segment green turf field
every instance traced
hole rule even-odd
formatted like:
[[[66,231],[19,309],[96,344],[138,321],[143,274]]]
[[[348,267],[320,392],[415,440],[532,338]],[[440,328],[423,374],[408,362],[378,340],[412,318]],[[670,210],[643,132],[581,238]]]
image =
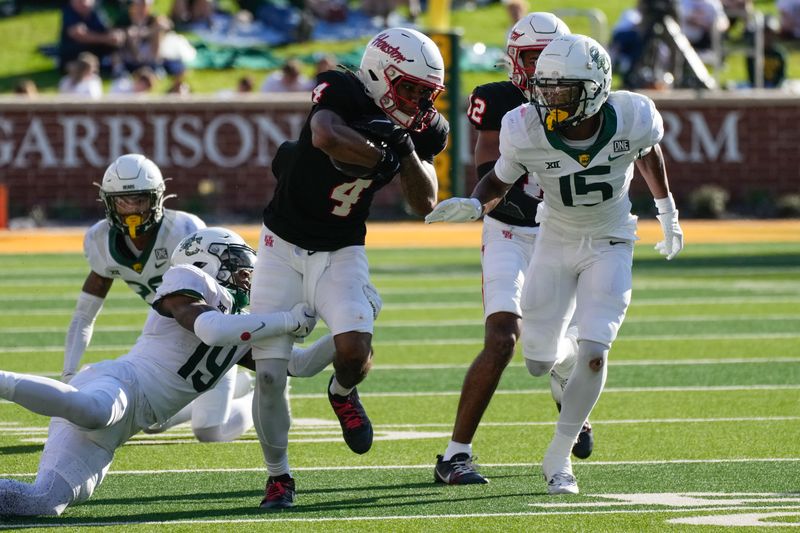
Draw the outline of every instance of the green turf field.
[[[292,382],[294,427],[290,436],[290,454],[299,490],[296,508],[271,515],[257,510],[266,477],[254,430],[230,444],[196,444],[187,426],[159,435],[141,435],[119,450],[110,474],[88,503],[68,509],[62,517],[0,522],[0,527],[67,526],[73,530],[102,526],[140,531],[355,531],[728,531],[739,525],[743,531],[794,530],[800,525],[800,244],[692,245],[669,264],[643,245],[636,249],[633,304],[612,352],[606,389],[592,415],[596,444],[592,458],[574,463],[582,493],[577,496],[547,496],[538,464],[551,436],[556,415],[546,378],[529,378],[518,355],[505,376],[473,444],[490,485],[449,488],[432,483],[432,465],[448,441],[463,374],[482,343],[479,253],[474,249],[370,250],[372,274],[385,302],[375,333],[375,368],[359,390],[377,431],[371,452],[360,457],[348,451],[323,392],[329,373]],[[87,266],[79,254],[60,255],[0,255],[0,368],[54,376],[60,374],[64,335]],[[0,476],[33,480],[48,421],[7,402],[0,402]],[[87,362],[120,355],[132,344],[145,317],[145,307],[127,287],[116,285],[97,323]]]

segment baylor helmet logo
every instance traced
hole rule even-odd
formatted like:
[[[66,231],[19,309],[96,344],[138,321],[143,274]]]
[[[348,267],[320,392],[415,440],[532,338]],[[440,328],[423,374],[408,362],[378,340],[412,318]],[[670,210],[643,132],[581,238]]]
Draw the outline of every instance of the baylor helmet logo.
[[[605,54],[601,54],[597,46],[592,46],[589,51],[589,55],[592,63],[596,64],[598,69],[605,73],[608,73],[610,69],[610,65],[607,57]]]
[[[202,240],[202,237],[195,234],[190,237],[184,240],[179,249],[188,256],[195,255],[201,251],[200,245]]]

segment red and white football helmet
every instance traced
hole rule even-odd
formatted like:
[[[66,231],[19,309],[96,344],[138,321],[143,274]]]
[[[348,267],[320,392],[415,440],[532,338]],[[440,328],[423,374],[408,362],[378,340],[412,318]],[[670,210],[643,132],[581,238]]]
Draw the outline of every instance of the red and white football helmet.
[[[416,30],[404,28],[392,28],[382,31],[369,42],[363,55],[359,71],[359,78],[365,86],[367,93],[380,108],[397,124],[408,129],[419,131],[427,127],[436,114],[433,104],[435,100],[444,90],[444,64],[442,56],[436,44],[429,38]],[[398,95],[397,88],[400,82],[409,82],[426,89],[424,97],[415,102],[404,99]]]
[[[551,13],[545,12],[534,12],[528,14],[514,25],[508,35],[505,60],[510,80],[524,93],[528,100],[532,99],[531,82],[534,72],[525,66],[523,59],[523,52],[530,51],[541,51],[554,39],[563,35],[570,34],[570,29],[561,19]]]

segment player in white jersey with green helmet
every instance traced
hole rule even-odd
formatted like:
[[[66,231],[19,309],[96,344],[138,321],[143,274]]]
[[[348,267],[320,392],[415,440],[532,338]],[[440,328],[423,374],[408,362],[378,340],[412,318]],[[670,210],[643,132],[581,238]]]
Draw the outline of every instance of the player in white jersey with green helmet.
[[[84,253],[91,269],[84,283],[67,333],[62,378],[67,383],[75,374],[92,337],[94,324],[115,279],[122,280],[149,305],[153,302],[156,292],[169,265],[170,254],[184,237],[207,226],[201,219],[191,213],[163,208],[164,201],[171,196],[165,194],[165,183],[158,165],[141,154],[126,154],[116,159],[106,170],[99,186],[100,199],[104,205],[106,218],[93,225],[84,236]],[[252,379],[249,373],[232,368],[216,385],[213,390],[166,422],[147,430],[151,432],[161,432],[174,425],[191,420],[193,433],[201,441],[233,441],[252,426]]]
[[[211,388],[238,362],[255,367],[249,356],[249,343],[271,336],[287,334],[304,338],[317,322],[304,302],[290,310],[261,314],[237,314],[237,300],[248,297],[255,253],[236,233],[222,228],[206,228],[191,234],[178,245],[172,256],[172,267],[164,274],[142,332],[132,349],[120,358],[93,364],[79,371],[68,384],[44,377],[0,371],[0,398],[12,401],[38,414],[53,417],[35,481],[31,484],[9,479],[0,479],[0,516],[60,515],[67,506],[83,502],[89,498],[108,472],[116,449],[143,429],[166,421],[187,404]],[[317,361],[316,373],[332,362],[335,350],[332,336],[326,335],[308,347],[293,349],[293,357]]]
[[[669,191],[663,156],[658,144],[663,135],[663,122],[652,101],[645,96],[626,92],[610,93],[611,65],[607,52],[593,39],[579,35],[566,35],[553,40],[541,53],[533,80],[534,96],[532,104],[525,104],[504,115],[500,132],[500,157],[493,170],[479,182],[470,198],[452,198],[441,203],[426,218],[426,222],[475,220],[493,208],[522,173],[536,172],[544,195],[535,219],[542,224],[522,291],[522,345],[528,371],[536,377],[550,371],[555,361],[559,340],[563,337],[574,311],[578,328],[578,360],[563,392],[562,407],[554,436],[542,462],[543,472],[551,494],[577,494],[578,484],[572,471],[570,451],[605,384],[608,352],[622,323],[631,298],[633,243],[636,239],[636,217],[631,215],[628,192],[635,164],[655,199],[665,239],[655,247],[670,260],[684,247],[676,206]]]

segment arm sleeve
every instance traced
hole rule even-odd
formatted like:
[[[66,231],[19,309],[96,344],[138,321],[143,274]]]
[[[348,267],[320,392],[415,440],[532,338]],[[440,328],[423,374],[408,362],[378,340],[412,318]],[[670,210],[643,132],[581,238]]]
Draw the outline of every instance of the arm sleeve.
[[[220,346],[244,344],[261,340],[265,338],[288,333],[297,327],[297,322],[289,312],[279,312],[264,314],[236,315],[228,315],[215,311],[207,311],[196,318],[194,324],[194,332],[202,342],[209,346]]]
[[[74,313],[68,329],[65,344],[64,363],[62,376],[67,377],[75,373],[82,357],[91,341],[94,323],[102,307],[104,299],[82,291],[79,295]]]

